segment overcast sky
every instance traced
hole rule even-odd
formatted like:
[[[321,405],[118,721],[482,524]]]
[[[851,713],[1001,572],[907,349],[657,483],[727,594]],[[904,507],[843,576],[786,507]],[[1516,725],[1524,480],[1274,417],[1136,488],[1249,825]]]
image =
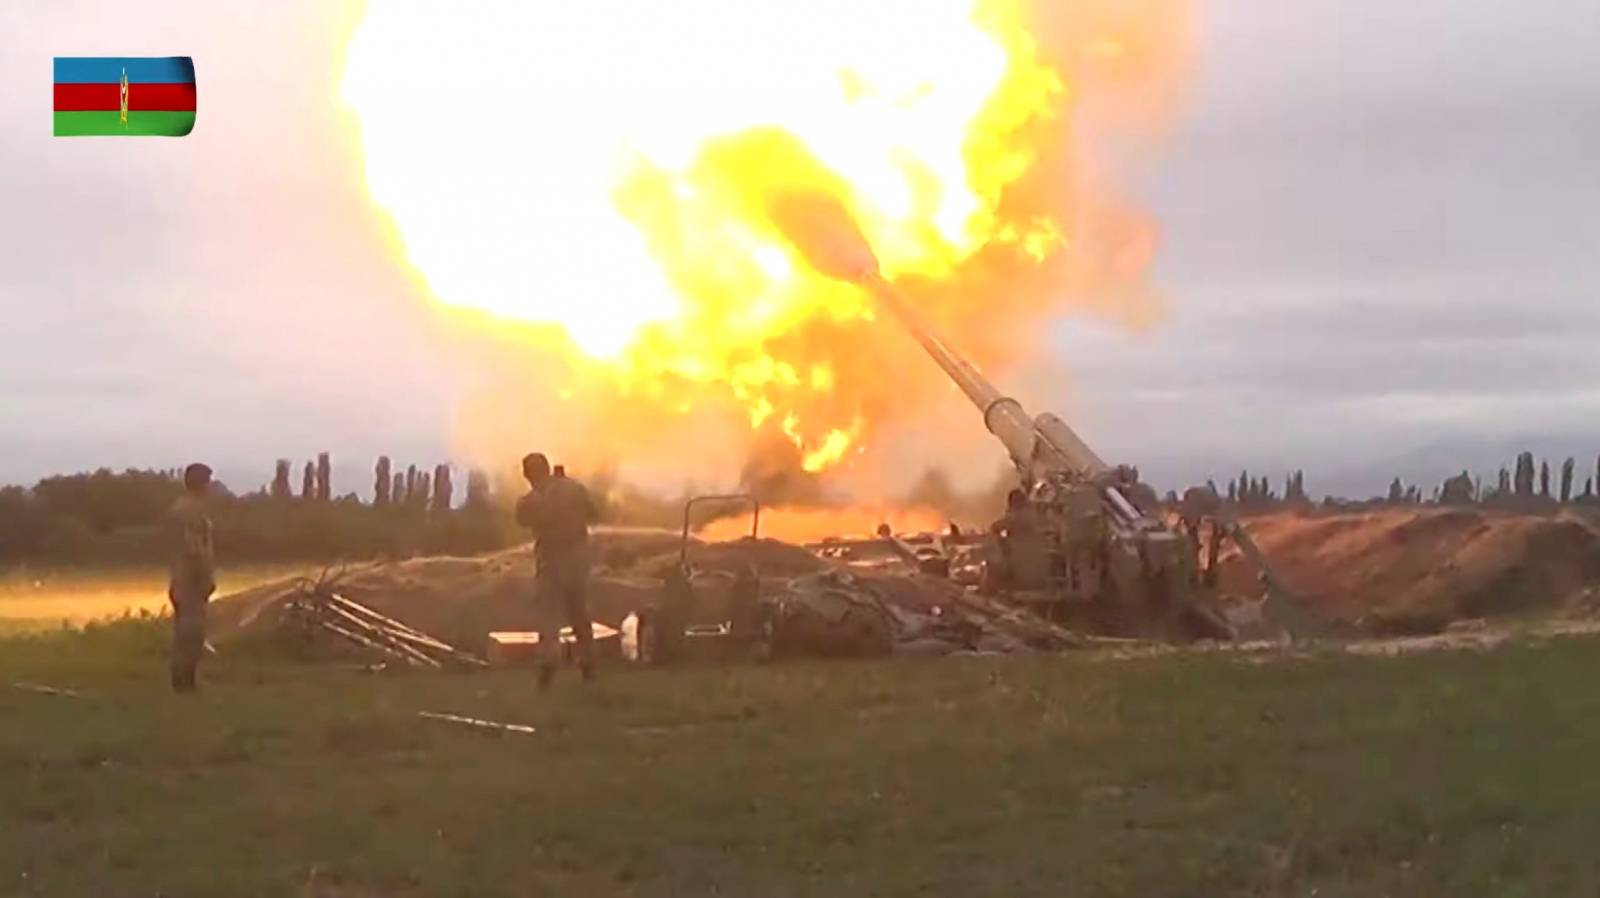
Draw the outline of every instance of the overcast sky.
[[[1553,453],[1586,452],[1590,471],[1600,447],[1600,4],[1591,0],[1298,0],[1209,2],[1198,83],[1171,148],[1145,170],[1141,190],[1165,230],[1157,275],[1174,309],[1150,341],[1070,323],[1062,327],[1084,410],[1098,440],[1170,478],[1190,479],[1244,464],[1275,472],[1302,458],[1310,489],[1377,490],[1396,469],[1414,478],[1491,465],[1514,445]]]
[[[1172,308],[1153,332],[1134,334],[1076,319],[1057,327],[1072,385],[1019,384],[1029,405],[1070,415],[1106,456],[1136,461],[1159,481],[1303,465],[1311,489],[1376,490],[1395,466],[1416,477],[1487,465],[1519,443],[1550,454],[1600,449],[1600,0],[1216,0],[1202,5],[1203,38],[1194,90],[1164,151],[1127,166],[1126,178],[1164,230],[1156,277]],[[337,99],[339,55],[354,23],[352,9],[329,2],[93,4],[60,0],[11,0],[0,11],[0,481],[28,482],[46,473],[103,466],[170,466],[204,454],[238,487],[258,486],[275,458],[332,449],[352,490],[377,452],[432,461],[447,456],[458,369],[365,197],[354,131]],[[197,129],[183,140],[59,140],[49,137],[51,56],[178,54],[195,56],[202,100]]]

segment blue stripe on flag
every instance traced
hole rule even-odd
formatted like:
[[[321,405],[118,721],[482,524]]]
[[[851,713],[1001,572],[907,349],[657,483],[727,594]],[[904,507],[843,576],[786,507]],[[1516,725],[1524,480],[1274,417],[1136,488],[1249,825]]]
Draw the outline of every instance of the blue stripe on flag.
[[[120,83],[124,69],[130,83],[194,83],[195,77],[192,57],[54,57],[54,83]]]

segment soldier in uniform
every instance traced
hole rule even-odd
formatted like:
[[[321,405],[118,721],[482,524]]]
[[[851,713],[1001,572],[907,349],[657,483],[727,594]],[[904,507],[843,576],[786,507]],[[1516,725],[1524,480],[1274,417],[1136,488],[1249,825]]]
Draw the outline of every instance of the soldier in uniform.
[[[1029,505],[1027,495],[1022,489],[1012,489],[1007,496],[1007,508],[1005,514],[991,526],[991,560],[986,572],[991,590],[1007,591],[1017,588],[1027,588],[1040,574],[1036,558],[1038,545],[1038,521],[1034,511]]]
[[[173,607],[173,638],[170,667],[172,688],[177,692],[195,691],[197,668],[206,644],[206,607],[215,588],[215,566],[212,525],[204,504],[213,473],[205,464],[189,464],[184,473],[184,493],[174,502],[167,515],[171,556],[169,598]]]
[[[1028,505],[1026,493],[1020,489],[1012,489],[1007,496],[1007,509],[1003,516],[992,525],[992,530],[998,538],[1008,565],[1012,562],[1012,547],[1017,540],[1032,536],[1037,529],[1035,517],[1032,510]]]
[[[523,471],[531,489],[517,503],[516,516],[519,524],[531,530],[535,541],[536,578],[534,599],[539,620],[540,687],[549,686],[560,658],[560,629],[563,616],[575,632],[577,659],[585,681],[593,679],[592,626],[585,601],[589,571],[588,528],[597,515],[588,490],[575,479],[553,476],[546,456],[533,452],[523,459]]]

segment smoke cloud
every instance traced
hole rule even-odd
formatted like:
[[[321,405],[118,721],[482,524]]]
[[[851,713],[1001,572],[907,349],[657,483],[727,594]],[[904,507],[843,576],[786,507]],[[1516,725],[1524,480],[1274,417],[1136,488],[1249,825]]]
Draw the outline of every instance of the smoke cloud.
[[[462,452],[482,460],[505,460],[537,447],[577,471],[616,467],[627,480],[666,490],[747,487],[765,493],[769,501],[814,502],[837,496],[879,500],[906,489],[933,464],[951,471],[965,487],[987,487],[1001,459],[974,411],[964,406],[922,351],[851,286],[790,272],[806,295],[777,325],[755,331],[746,345],[717,344],[716,366],[744,380],[702,377],[680,351],[728,322],[740,283],[762,284],[748,266],[799,262],[849,278],[863,263],[853,234],[831,235],[845,246],[846,272],[802,248],[786,263],[737,253],[745,234],[783,239],[793,228],[794,202],[821,197],[852,216],[861,213],[859,188],[810,152],[804,134],[759,127],[739,133],[709,134],[688,172],[675,178],[644,165],[620,182],[612,200],[632,222],[684,307],[680,319],[643,328],[619,360],[596,363],[564,338],[559,327],[519,324],[486,315],[450,317],[473,374],[456,423]],[[1050,320],[1084,313],[1139,328],[1160,319],[1164,302],[1146,278],[1158,246],[1157,224],[1116,185],[1114,160],[1128,142],[1156,139],[1182,98],[1191,63],[1194,19],[1188,0],[1094,0],[1074,4],[986,2],[977,5],[977,21],[998,31],[1011,56],[1009,79],[1041,69],[1058,85],[1043,104],[986,105],[962,150],[967,157],[1005,160],[1005,177],[993,180],[982,240],[941,264],[884,273],[956,346],[1001,384],[1062,372],[1040,343]],[[842,457],[805,469],[833,429],[848,438]],[[744,227],[733,240],[719,222],[730,215]],[[917,183],[910,167],[913,199],[940,186]]]

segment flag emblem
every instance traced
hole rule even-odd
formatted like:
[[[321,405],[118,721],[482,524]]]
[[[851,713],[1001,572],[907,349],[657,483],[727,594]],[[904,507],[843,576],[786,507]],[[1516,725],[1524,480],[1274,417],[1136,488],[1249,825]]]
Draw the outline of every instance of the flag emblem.
[[[53,133],[57,136],[184,136],[193,129],[196,113],[196,87],[193,63],[191,57],[55,57],[54,66]]]

